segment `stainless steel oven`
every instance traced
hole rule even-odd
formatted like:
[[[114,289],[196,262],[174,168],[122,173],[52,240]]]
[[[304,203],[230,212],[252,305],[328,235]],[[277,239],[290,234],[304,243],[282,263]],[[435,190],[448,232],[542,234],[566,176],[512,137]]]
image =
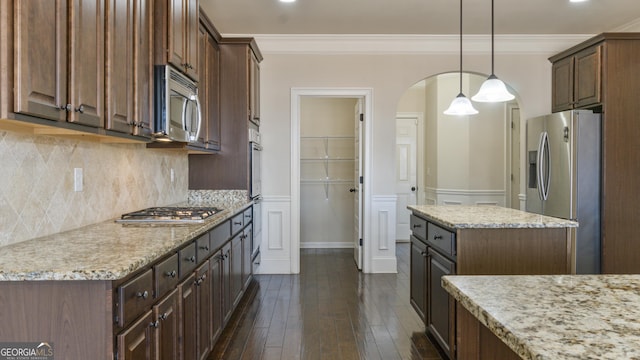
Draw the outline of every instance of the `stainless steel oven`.
[[[256,130],[250,127],[249,132],[249,152],[250,168],[249,166],[250,173],[249,196],[253,199],[260,198],[261,194],[261,155],[262,147],[260,143],[260,133]]]

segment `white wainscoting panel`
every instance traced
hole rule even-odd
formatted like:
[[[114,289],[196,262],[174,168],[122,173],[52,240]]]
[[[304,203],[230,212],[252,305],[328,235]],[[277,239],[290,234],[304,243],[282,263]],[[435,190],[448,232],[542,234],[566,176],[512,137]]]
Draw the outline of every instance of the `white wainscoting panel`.
[[[372,273],[397,273],[397,262],[395,250],[396,234],[395,235],[396,213],[396,205],[397,199],[396,195],[390,195],[386,196],[372,196],[372,210],[371,239],[365,239],[365,249],[368,245],[368,250],[372,260],[371,267]]]
[[[262,201],[263,225],[261,248],[261,263],[259,269],[260,274],[291,274],[291,200],[289,196],[265,196]]]

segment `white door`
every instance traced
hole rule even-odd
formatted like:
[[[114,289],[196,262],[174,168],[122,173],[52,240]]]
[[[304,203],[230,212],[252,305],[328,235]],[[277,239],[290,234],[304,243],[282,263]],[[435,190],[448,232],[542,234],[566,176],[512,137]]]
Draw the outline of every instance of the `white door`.
[[[416,194],[417,194],[417,133],[418,126],[416,118],[409,119],[397,118],[396,121],[396,194],[397,198],[396,221],[396,236],[398,240],[404,240],[409,241],[411,232],[409,224],[410,212],[407,208],[407,205],[415,205],[417,200]]]
[[[354,154],[354,189],[354,217],[354,259],[359,270],[362,270],[363,254],[363,210],[364,206],[363,201],[363,187],[360,181],[363,171],[362,162],[362,142],[361,142],[363,126],[362,125],[363,114],[362,105],[362,101],[360,98],[356,104],[354,110],[355,137],[354,142],[355,149]]]

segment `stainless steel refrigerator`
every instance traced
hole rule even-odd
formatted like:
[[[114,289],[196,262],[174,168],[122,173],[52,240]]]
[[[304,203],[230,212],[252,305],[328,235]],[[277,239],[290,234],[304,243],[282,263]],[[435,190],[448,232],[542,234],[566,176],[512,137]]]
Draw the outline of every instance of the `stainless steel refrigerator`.
[[[574,110],[528,119],[526,126],[526,141],[528,162],[527,173],[526,210],[530,212],[579,221],[579,226],[574,233],[576,249],[576,272],[580,274],[600,273],[600,247],[601,149],[601,116],[589,110]]]

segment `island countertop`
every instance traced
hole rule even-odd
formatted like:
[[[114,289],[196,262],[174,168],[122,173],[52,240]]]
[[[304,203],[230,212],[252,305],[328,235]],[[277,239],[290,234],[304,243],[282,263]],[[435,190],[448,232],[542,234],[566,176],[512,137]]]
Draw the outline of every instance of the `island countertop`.
[[[442,285],[458,302],[512,350],[523,359],[640,359],[640,275],[564,275],[522,276],[457,276],[443,277]]]
[[[253,203],[246,198],[246,191],[226,191],[225,195],[212,198],[200,195],[176,206],[214,206],[223,210],[200,223],[180,224],[121,224],[111,220],[39,238],[2,247],[0,253],[0,281],[63,280],[118,280],[123,278],[200,235],[245,209]]]
[[[478,205],[474,206],[458,205],[409,205],[407,208],[429,220],[431,220],[454,229],[471,228],[558,228],[577,227],[578,223],[574,221],[546,216],[538,214],[497,206],[489,205]]]

